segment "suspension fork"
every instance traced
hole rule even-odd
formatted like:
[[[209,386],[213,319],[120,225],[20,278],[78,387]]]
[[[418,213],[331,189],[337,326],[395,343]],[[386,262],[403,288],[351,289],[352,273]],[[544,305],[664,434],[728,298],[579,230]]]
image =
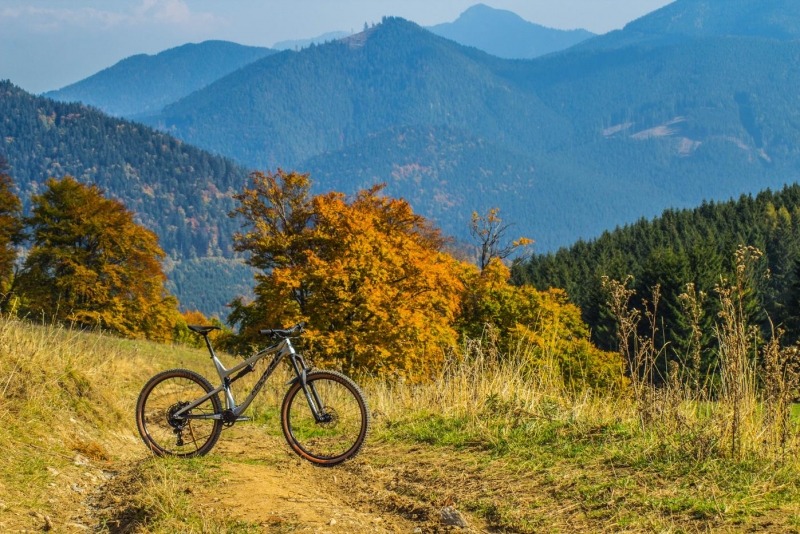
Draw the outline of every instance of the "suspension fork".
[[[329,421],[330,417],[325,411],[325,407],[314,385],[307,382],[307,376],[308,368],[301,354],[293,353],[291,359],[292,364],[296,373],[296,377],[292,382],[300,382],[307,402],[316,422],[320,423]]]

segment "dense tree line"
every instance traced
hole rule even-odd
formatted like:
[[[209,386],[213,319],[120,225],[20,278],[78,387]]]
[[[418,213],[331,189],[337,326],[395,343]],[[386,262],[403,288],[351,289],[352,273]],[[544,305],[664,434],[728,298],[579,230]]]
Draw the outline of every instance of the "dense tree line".
[[[251,186],[236,196],[238,206],[231,216],[243,220],[242,231],[233,236],[237,251],[244,253],[255,275],[254,297],[233,300],[230,321],[239,328],[219,341],[228,349],[243,350],[264,342],[258,330],[302,320],[309,323],[303,340],[313,360],[351,372],[422,381],[438,375],[447,359],[469,357],[460,346],[462,342],[487,343],[494,358],[512,354],[517,343],[525,344],[528,364],[545,370],[571,387],[617,388],[625,384],[619,355],[597,349],[590,342],[578,309],[559,290],[539,291],[531,287],[517,288],[509,283],[510,271],[501,261],[529,239],[503,243],[504,225],[494,209],[485,217],[473,215],[471,229],[482,245],[480,266],[459,260],[448,249],[448,239],[404,200],[381,195],[382,186],[374,186],[351,197],[335,192],[312,196],[309,175],[280,172],[251,174]],[[178,313],[178,301],[168,292],[162,263],[166,256],[153,232],[135,222],[133,214],[118,200],[107,198],[97,186],[83,184],[72,177],[47,180],[41,193],[31,196],[31,214],[23,218],[11,179],[0,161],[0,271],[2,311],[31,318],[161,341],[197,342],[187,335],[186,322],[206,324],[210,321],[197,312]],[[22,258],[15,257],[24,238],[28,249]]]
[[[774,327],[786,330],[784,341],[791,343],[800,339],[800,185],[795,184],[777,192],[766,191],[727,202],[706,202],[697,209],[665,211],[659,218],[641,221],[602,235],[593,241],[582,241],[553,253],[535,256],[515,267],[514,278],[517,283],[529,283],[540,289],[555,287],[565,289],[571,300],[581,308],[583,318],[592,330],[592,339],[601,347],[612,350],[617,345],[614,322],[606,310],[608,297],[603,288],[603,276],[622,281],[631,276],[629,285],[637,294],[630,304],[642,309],[645,302],[653,303],[653,288],[660,287],[657,328],[659,342],[667,346],[666,359],[684,358],[692,337],[690,312],[685,305],[687,290],[696,295],[704,294],[701,322],[707,367],[712,365],[716,349],[710,339],[717,319],[719,301],[716,288],[734,277],[734,258],[737,248],[745,244],[756,248],[764,253],[748,272],[748,312],[751,322],[760,328],[763,338],[770,339]]]
[[[0,82],[0,134],[4,140],[3,150],[23,203],[49,178],[70,175],[83,182],[96,185],[120,200],[149,228],[157,233],[162,245],[169,255],[180,259],[213,255],[231,256],[232,252],[231,238],[236,224],[225,216],[233,207],[232,195],[245,185],[247,173],[232,162],[187,145],[174,138],[137,123],[109,117],[91,108],[76,104],[67,104],[33,96],[7,82]]]

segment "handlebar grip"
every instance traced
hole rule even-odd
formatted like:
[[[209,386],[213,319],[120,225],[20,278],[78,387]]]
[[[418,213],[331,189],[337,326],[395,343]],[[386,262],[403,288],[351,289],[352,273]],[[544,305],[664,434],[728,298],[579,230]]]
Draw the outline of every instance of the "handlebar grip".
[[[307,323],[303,321],[287,329],[265,329],[259,330],[259,334],[266,335],[273,337],[277,337],[286,338],[296,334],[299,334],[303,332]]]

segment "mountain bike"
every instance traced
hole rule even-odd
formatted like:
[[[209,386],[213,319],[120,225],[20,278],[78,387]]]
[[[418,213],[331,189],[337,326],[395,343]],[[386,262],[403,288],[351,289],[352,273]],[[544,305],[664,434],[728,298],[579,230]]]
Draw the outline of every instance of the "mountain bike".
[[[243,415],[279,363],[287,357],[294,372],[280,409],[281,428],[289,445],[295,453],[318,466],[333,466],[355,456],[364,444],[370,422],[370,416],[362,390],[350,378],[339,372],[311,369],[293,347],[291,338],[303,333],[305,323],[300,323],[290,328],[260,330],[261,334],[272,337],[275,342],[232,368],[225,368],[212,347],[208,334],[219,327],[190,325],[190,330],[203,337],[221,383],[216,388],[201,374],[185,369],[166,370],[152,377],[141,390],[136,407],[136,420],[139,433],[147,446],[155,455],[189,457],[204,455],[214,447],[223,429],[250,418]],[[255,370],[255,363],[272,355],[272,360],[243,402],[237,406],[230,386]],[[225,409],[219,397],[224,397]]]

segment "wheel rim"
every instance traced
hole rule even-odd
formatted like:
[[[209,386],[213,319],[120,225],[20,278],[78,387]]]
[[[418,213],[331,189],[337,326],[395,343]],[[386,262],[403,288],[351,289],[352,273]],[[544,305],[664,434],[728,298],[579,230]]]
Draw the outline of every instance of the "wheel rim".
[[[293,442],[299,447],[301,454],[312,459],[333,460],[349,456],[354,449],[358,448],[363,437],[365,415],[359,402],[355,395],[345,384],[327,377],[318,379],[311,379],[308,383],[314,387],[319,397],[325,405],[322,421],[317,421],[310,409],[302,388],[298,386],[288,407],[287,420],[287,429]]]
[[[210,419],[179,419],[173,414],[193,400],[206,394],[206,390],[201,384],[187,377],[177,376],[168,378],[156,384],[149,393],[144,403],[143,416],[143,426],[148,439],[159,453],[181,456],[186,456],[202,453],[207,444],[215,438],[215,427],[220,422]],[[190,410],[189,415],[215,414],[213,400],[209,399],[200,405]]]

